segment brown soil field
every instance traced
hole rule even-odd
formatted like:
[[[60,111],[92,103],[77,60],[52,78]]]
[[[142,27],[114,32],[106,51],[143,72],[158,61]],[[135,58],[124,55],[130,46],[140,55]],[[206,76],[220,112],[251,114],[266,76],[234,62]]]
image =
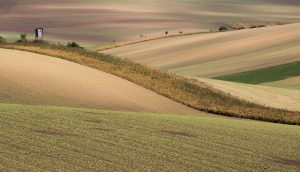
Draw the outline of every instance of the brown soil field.
[[[19,33],[22,32],[33,33],[33,29],[37,27],[44,27],[46,32],[46,39],[53,38],[68,41],[77,41],[91,45],[101,45],[113,42],[133,40],[139,39],[141,34],[145,34],[149,36],[153,34],[161,36],[167,30],[174,34],[180,31],[186,33],[193,29],[198,31],[214,29],[215,31],[221,25],[225,23],[244,22],[274,22],[291,23],[300,22],[300,8],[299,3],[292,1],[272,0],[233,0],[214,0],[207,1],[203,0],[168,1],[170,0],[149,0],[145,1],[135,0],[116,0],[112,1],[106,0],[72,0],[53,0],[49,1],[35,0],[28,0],[24,1],[16,0],[0,0],[0,31],[13,32]]]
[[[115,110],[133,111],[142,112],[159,112],[166,113],[187,114],[198,113],[197,111],[175,102],[146,89],[133,83],[110,74],[74,63],[64,60],[47,56],[26,52],[14,50],[0,49],[0,102],[13,103],[51,105],[80,107],[97,108]]]
[[[176,37],[150,41],[121,47],[103,51],[105,53],[114,55],[152,66],[163,68],[181,75],[188,76],[192,76],[213,77],[243,72],[271,66],[283,64],[300,60],[300,24],[290,24],[260,28],[226,32],[202,34]]]

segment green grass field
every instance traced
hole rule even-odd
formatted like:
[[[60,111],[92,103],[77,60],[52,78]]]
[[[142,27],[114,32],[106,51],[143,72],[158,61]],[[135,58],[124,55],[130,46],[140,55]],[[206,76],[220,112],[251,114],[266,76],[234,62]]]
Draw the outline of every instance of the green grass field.
[[[0,171],[48,171],[52,170],[61,171],[160,171],[280,171],[297,171],[300,167],[300,154],[299,150],[300,134],[300,126],[293,126],[214,116],[187,116],[137,113],[70,108],[0,104]]]
[[[299,62],[295,62],[287,64],[269,67],[252,71],[246,72],[230,75],[218,77],[214,78],[216,79],[230,81],[243,83],[254,84],[261,84],[261,83],[277,81],[286,79],[292,77],[300,76],[300,60]]]

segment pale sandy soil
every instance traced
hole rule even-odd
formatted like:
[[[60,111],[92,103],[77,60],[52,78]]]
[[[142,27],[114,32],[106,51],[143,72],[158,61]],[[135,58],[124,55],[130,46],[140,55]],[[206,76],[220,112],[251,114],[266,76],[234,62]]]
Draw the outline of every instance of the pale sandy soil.
[[[300,76],[296,77],[291,77],[283,80],[272,82],[270,82],[259,84],[262,85],[277,87],[284,88],[293,89],[300,90]]]
[[[144,112],[152,112],[175,113],[179,114],[196,113],[196,111],[168,99],[126,80],[101,71],[60,59],[32,53],[13,50],[0,49],[0,102],[35,104],[82,107],[95,108],[114,110],[120,110]]]
[[[295,111],[300,111],[300,90],[294,90],[279,88],[265,86],[245,84],[211,79],[205,78],[198,78],[200,77],[194,79],[196,79],[207,84],[208,85],[216,89],[229,94],[238,98],[252,102],[262,105],[270,107],[290,110]]]
[[[161,68],[164,68],[181,75],[190,76],[196,76],[213,77],[242,72],[296,61],[300,61],[300,24],[292,24],[245,30],[228,32],[204,34],[176,37],[157,40],[126,46],[104,51],[104,53],[111,54],[121,57],[126,58],[142,63]]]

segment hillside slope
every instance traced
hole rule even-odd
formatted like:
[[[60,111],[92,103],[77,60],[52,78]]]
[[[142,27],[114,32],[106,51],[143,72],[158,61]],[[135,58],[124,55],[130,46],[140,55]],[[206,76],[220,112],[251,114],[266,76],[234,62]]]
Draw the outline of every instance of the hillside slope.
[[[133,83],[110,74],[61,59],[51,57],[27,52],[14,50],[0,49],[0,101],[3,102],[31,104],[38,104],[82,107],[121,110],[173,113],[193,113],[195,111],[146,89]]]
[[[65,46],[52,44],[24,43],[26,44],[0,44],[0,47],[11,49],[17,49],[42,54],[67,60],[112,74],[133,82],[137,84],[175,101],[196,109],[202,111],[227,116],[238,117],[279,123],[296,124],[300,124],[300,113],[290,111],[267,107],[238,99],[210,88],[206,84],[192,81],[183,77],[169,73],[164,71],[158,70],[127,60],[120,59],[120,58],[81,49],[71,48],[66,48]]]
[[[0,104],[0,146],[1,150],[0,163],[0,171],[50,171],[54,169],[58,171],[181,171],[270,171],[275,172],[299,170],[300,155],[299,148],[300,137],[299,126],[282,125],[255,121],[221,117],[217,116],[188,116],[123,112],[85,109],[14,105]]]
[[[258,104],[270,107],[277,108],[285,109],[295,111],[300,111],[300,91],[280,88],[276,88],[267,86],[253,85],[249,84],[239,83],[224,81],[205,78],[196,77],[195,79],[205,83],[210,86],[216,89],[226,93],[244,100],[252,102]]]
[[[110,54],[129,59],[142,63],[166,69],[181,75],[190,76],[196,76],[213,77],[237,73],[282,64],[298,61],[300,60],[300,23],[253,29],[242,30],[238,31],[204,34],[176,37],[157,40],[121,47],[103,51],[103,53]]]

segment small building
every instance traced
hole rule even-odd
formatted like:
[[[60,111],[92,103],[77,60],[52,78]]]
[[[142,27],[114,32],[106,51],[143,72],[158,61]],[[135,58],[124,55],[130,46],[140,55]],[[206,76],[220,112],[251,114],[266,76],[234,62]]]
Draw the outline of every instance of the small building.
[[[43,38],[44,33],[44,29],[42,28],[38,28],[36,29],[35,30],[35,39],[38,40],[42,40]]]

